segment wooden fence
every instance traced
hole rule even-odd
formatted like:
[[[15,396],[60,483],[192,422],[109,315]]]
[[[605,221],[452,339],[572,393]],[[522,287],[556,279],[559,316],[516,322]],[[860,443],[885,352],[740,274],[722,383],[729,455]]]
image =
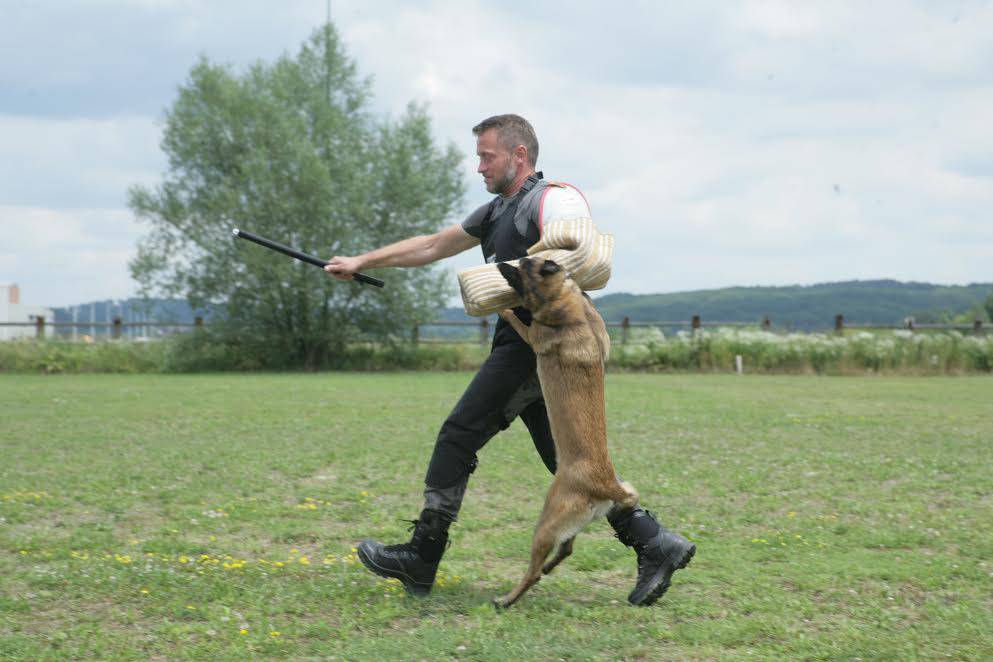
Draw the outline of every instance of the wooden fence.
[[[105,330],[105,335],[109,334],[109,338],[115,340],[121,338],[125,329],[137,329],[147,333],[147,329],[160,328],[177,331],[187,329],[204,328],[204,321],[202,317],[196,317],[194,323],[164,322],[153,322],[145,321],[126,323],[120,318],[115,318],[110,322],[48,322],[44,316],[36,316],[33,321],[25,322],[0,322],[0,328],[9,327],[35,327],[35,338],[45,338],[48,328],[58,333],[58,329],[90,329],[96,335],[98,329]]]
[[[477,343],[483,345],[489,344],[493,325],[487,317],[476,321],[435,321],[414,324],[411,333],[411,340],[414,344],[423,343]],[[151,328],[162,328],[173,331],[204,328],[203,317],[196,317],[194,323],[158,322],[140,322],[124,323],[121,318],[116,318],[111,322],[68,322],[50,323],[40,316],[30,322],[0,322],[0,327],[35,327],[35,338],[45,338],[46,329],[106,329],[110,339],[121,339],[126,328],[146,329]],[[631,328],[687,328],[693,331],[708,327],[757,327],[768,332],[774,330],[770,318],[766,317],[759,323],[735,321],[705,321],[697,314],[686,320],[656,321],[632,321],[626,316],[621,322],[606,322],[607,329],[619,330],[619,341],[622,345],[630,342]],[[864,330],[953,330],[983,335],[991,328],[980,319],[975,319],[973,324],[916,324],[912,318],[908,318],[903,325],[885,325],[866,323],[853,323],[846,320],[843,315],[839,314],[834,317],[834,332],[841,333],[847,329]],[[475,333],[464,334],[453,338],[425,337],[421,330],[426,327],[456,327],[475,329]]]

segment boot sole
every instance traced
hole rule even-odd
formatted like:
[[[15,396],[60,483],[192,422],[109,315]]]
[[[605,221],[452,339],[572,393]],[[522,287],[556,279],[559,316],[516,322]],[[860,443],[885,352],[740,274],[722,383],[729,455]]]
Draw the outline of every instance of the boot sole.
[[[416,581],[405,573],[384,568],[375,563],[366,553],[364,546],[360,544],[356,554],[365,567],[376,575],[386,578],[397,579],[401,581],[408,594],[419,596],[424,596],[431,592],[432,585],[425,585]]]
[[[684,551],[682,557],[675,563],[662,568],[652,579],[653,588],[648,591],[642,598],[638,599],[633,595],[628,598],[630,603],[636,606],[650,606],[654,604],[662,597],[671,585],[671,576],[677,570],[686,568],[696,553],[696,545],[691,543],[689,547]]]

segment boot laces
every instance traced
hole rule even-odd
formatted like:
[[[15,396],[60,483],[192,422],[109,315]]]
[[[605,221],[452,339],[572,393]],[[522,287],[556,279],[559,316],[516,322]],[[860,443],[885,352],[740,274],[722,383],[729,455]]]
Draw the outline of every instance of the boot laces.
[[[409,520],[402,519],[401,522],[406,522],[410,525],[407,529],[408,532],[415,531],[415,534],[409,542],[386,546],[382,549],[385,551],[396,552],[400,551],[407,552],[416,552],[415,544],[417,536],[416,529],[420,521],[419,519]]]

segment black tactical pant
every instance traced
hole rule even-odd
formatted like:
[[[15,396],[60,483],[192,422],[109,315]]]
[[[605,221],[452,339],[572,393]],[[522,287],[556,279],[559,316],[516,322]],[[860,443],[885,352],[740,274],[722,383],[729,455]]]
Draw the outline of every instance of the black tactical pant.
[[[454,519],[457,515],[468,481],[477,464],[477,452],[494,436],[519,416],[529,430],[537,450],[548,470],[554,474],[556,467],[554,443],[536,371],[536,357],[532,349],[517,336],[514,330],[501,320],[497,327],[491,353],[441,427],[425,479],[425,508],[446,512]]]

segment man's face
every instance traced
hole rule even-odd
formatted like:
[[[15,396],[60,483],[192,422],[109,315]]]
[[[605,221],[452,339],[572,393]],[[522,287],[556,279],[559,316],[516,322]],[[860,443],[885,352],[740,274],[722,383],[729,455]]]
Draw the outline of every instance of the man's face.
[[[517,164],[513,154],[500,141],[496,129],[489,129],[477,136],[477,153],[479,160],[478,172],[483,175],[485,187],[489,193],[502,194],[510,188],[517,175]]]

